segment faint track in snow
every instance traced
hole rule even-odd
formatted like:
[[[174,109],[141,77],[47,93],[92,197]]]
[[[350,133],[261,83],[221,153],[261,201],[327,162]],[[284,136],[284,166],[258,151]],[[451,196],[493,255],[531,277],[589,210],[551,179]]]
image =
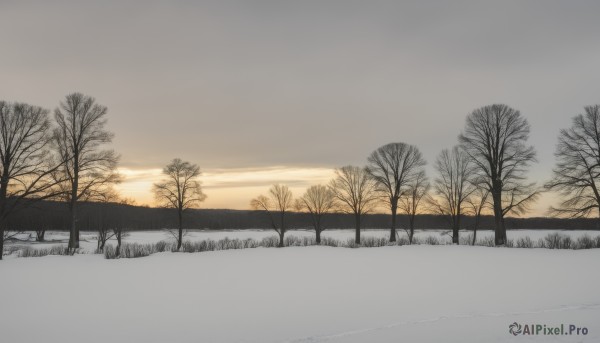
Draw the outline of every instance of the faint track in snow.
[[[504,313],[500,312],[496,312],[473,314],[462,314],[442,316],[431,318],[415,320],[402,321],[381,326],[375,327],[323,335],[316,336],[312,336],[284,341],[284,343],[304,343],[325,342],[330,340],[349,336],[394,328],[409,325],[414,325],[438,322],[444,320],[489,317],[520,316],[518,315],[538,314],[586,309],[600,309],[600,303],[595,304],[573,305],[563,305],[559,307],[532,311],[516,312],[510,312]]]

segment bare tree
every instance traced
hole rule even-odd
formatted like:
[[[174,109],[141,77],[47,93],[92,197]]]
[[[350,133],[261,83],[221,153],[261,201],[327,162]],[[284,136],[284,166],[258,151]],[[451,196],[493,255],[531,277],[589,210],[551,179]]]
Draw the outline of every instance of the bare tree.
[[[415,177],[408,186],[408,188],[402,195],[399,202],[399,209],[408,216],[408,226],[405,230],[408,236],[409,244],[413,243],[415,223],[416,216],[421,213],[424,208],[422,201],[427,195],[430,188],[430,185],[427,179],[425,172],[421,170]]]
[[[555,190],[559,192],[562,198],[560,205],[550,209],[551,215],[575,218],[580,217],[587,217],[594,211],[598,211],[598,217],[600,214],[600,105],[585,106],[585,113],[574,116],[571,128],[561,130],[559,136],[555,154],[557,161],[553,173],[553,178],[544,186],[550,190]]]
[[[48,153],[48,147],[50,139],[50,125],[48,117],[49,111],[43,108],[22,103],[8,103],[0,100],[0,161],[1,165],[0,174],[0,259],[2,259],[6,223],[10,216],[16,212],[28,206],[34,201],[44,200],[55,196],[61,192],[56,186],[57,182],[52,176],[58,166]]]
[[[390,208],[391,212],[391,219],[390,242],[396,241],[396,217],[399,199],[410,183],[413,182],[422,170],[426,163],[417,147],[403,143],[390,143],[379,148],[373,152],[368,158],[368,162],[367,171],[376,183],[376,188],[378,192]]]
[[[302,197],[296,200],[296,204],[295,207],[299,210],[305,210],[309,212],[316,235],[316,243],[321,244],[321,233],[325,229],[322,222],[323,215],[330,212],[335,206],[335,197],[333,192],[328,187],[321,185],[316,185],[308,188]]]
[[[355,218],[355,243],[360,245],[360,233],[362,216],[375,208],[377,201],[376,186],[366,169],[355,166],[345,166],[335,170],[335,176],[330,184],[330,188],[340,205],[340,209],[344,212],[353,214]]]
[[[93,213],[91,220],[92,219],[98,235],[97,238],[97,251],[103,252],[107,241],[115,236],[114,230],[115,216],[114,205],[118,200],[118,194],[113,189],[109,189],[106,193],[102,195],[99,206],[96,207],[96,213]]]
[[[272,229],[278,233],[279,237],[279,247],[284,247],[284,235],[287,230],[285,218],[286,217],[286,213],[292,209],[294,204],[292,193],[286,185],[274,184],[269,190],[268,196],[260,195],[256,198],[252,199],[250,204],[253,209],[265,211],[269,218],[271,223]]]
[[[67,180],[62,184],[65,195],[64,199],[68,205],[70,213],[69,230],[70,230],[69,249],[73,251],[79,248],[79,229],[77,225],[78,211],[78,201],[94,201],[105,192],[106,188],[119,181],[119,177],[115,169],[119,158],[113,150],[100,150],[104,145],[112,142],[113,134],[105,129],[107,108],[96,103],[94,98],[80,93],[74,93],[66,96],[54,113],[57,126],[54,131],[53,139],[58,155],[65,161],[59,171],[59,177]]]
[[[112,214],[114,218],[113,231],[113,235],[117,241],[117,245],[115,248],[115,256],[119,257],[120,255],[122,240],[126,234],[126,229],[125,222],[127,222],[126,218],[128,217],[127,210],[121,207],[118,207],[115,213]],[[135,200],[126,198],[118,201],[121,205],[135,205]]]
[[[437,172],[437,176],[434,181],[433,187],[436,198],[432,198],[432,203],[434,208],[438,213],[448,217],[450,220],[452,231],[452,242],[459,245],[459,232],[464,208],[470,196],[477,189],[472,182],[474,171],[474,166],[471,162],[471,158],[456,146],[452,150],[444,149],[438,156],[435,163],[435,168]]]
[[[164,207],[176,209],[178,217],[178,228],[175,236],[177,244],[177,251],[181,248],[183,237],[183,215],[186,210],[190,208],[198,207],[200,203],[206,199],[206,195],[202,192],[201,185],[197,178],[201,175],[200,170],[198,165],[183,161],[178,158],[174,158],[163,170],[164,180],[154,184],[153,190],[157,203]]]
[[[472,227],[473,234],[472,239],[471,245],[475,245],[477,237],[477,232],[479,228],[481,222],[481,218],[484,212],[489,206],[488,202],[489,196],[489,191],[486,186],[480,184],[475,181],[473,185],[475,188],[471,195],[467,198],[466,203],[467,207],[466,212],[473,216],[474,220]]]
[[[528,205],[537,199],[539,193],[535,188],[535,184],[526,182],[526,174],[528,166],[536,160],[534,147],[527,145],[530,129],[529,124],[519,111],[502,104],[496,104],[477,109],[467,116],[465,128],[459,137],[462,149],[471,157],[478,174],[490,192],[495,220],[495,245],[504,245],[506,241],[506,230],[504,218],[508,213],[521,214],[528,210]]]

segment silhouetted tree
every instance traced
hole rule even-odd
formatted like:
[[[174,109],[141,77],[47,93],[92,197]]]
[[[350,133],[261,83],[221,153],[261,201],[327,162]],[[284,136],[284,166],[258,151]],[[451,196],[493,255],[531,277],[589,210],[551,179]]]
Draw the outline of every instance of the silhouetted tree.
[[[128,219],[132,216],[128,212],[126,207],[118,206],[112,214],[113,218],[113,235],[117,241],[117,245],[115,248],[115,256],[120,257],[120,249],[122,244],[122,240],[125,235],[126,229],[126,224],[128,223]],[[134,206],[136,202],[132,199],[125,198],[118,201],[119,204],[122,205]]]
[[[439,213],[449,218],[452,230],[452,242],[459,245],[459,232],[464,208],[469,197],[476,189],[475,185],[473,184],[474,166],[471,162],[471,158],[457,147],[455,147],[451,150],[445,149],[438,155],[434,165],[437,172],[437,176],[434,181],[433,188],[436,198],[431,198],[434,209]]]
[[[426,163],[417,147],[403,143],[390,143],[379,148],[372,153],[368,158],[368,162],[367,171],[374,180],[376,184],[376,188],[378,192],[390,208],[391,212],[391,219],[390,242],[396,241],[396,216],[400,197],[410,183],[413,182],[422,170]]]
[[[96,103],[94,98],[80,93],[74,93],[66,96],[54,113],[57,126],[54,131],[53,139],[58,155],[65,161],[59,171],[59,178],[67,179],[62,185],[70,213],[69,231],[70,229],[69,249],[73,251],[79,247],[79,228],[77,224],[78,214],[78,202],[96,200],[105,192],[106,188],[119,181],[119,177],[116,171],[118,157],[113,150],[101,150],[102,146],[112,141],[113,134],[105,129],[107,108]]]
[[[284,236],[287,229],[285,218],[287,212],[293,208],[293,197],[292,193],[287,186],[283,185],[275,184],[269,190],[268,196],[260,195],[258,197],[251,200],[251,207],[256,210],[260,210],[265,211],[269,218],[272,226],[272,229],[278,233],[280,241],[278,246],[283,247],[284,245]]]
[[[363,215],[373,210],[376,205],[377,197],[375,183],[365,168],[361,168],[356,166],[345,166],[335,170],[335,176],[330,184],[330,188],[338,202],[342,211],[348,213],[352,213],[355,218],[355,243],[360,245],[360,239],[361,219]]]
[[[57,195],[61,190],[56,188],[57,180],[51,177],[57,166],[47,149],[50,141],[50,125],[48,117],[49,111],[43,108],[22,103],[8,103],[0,100],[0,249],[0,259],[2,259],[6,222],[15,212],[28,206],[34,201],[43,200]]]
[[[186,210],[190,208],[198,207],[200,203],[206,199],[206,195],[202,192],[201,183],[196,179],[201,175],[199,166],[189,162],[185,162],[178,158],[176,158],[163,169],[164,180],[154,184],[153,189],[156,200],[160,205],[168,208],[172,208],[177,210],[178,225],[177,234],[174,235],[177,243],[177,251],[181,248],[183,237],[183,215]]]
[[[553,207],[549,210],[552,215],[569,217],[573,218],[589,216],[593,211],[597,211],[600,217],[600,105],[585,106],[585,113],[574,116],[571,128],[561,130],[559,136],[555,154],[557,161],[553,173],[553,178],[544,186],[548,189],[559,191],[562,200],[558,208]]]
[[[506,230],[504,218],[509,213],[521,214],[528,210],[527,205],[536,199],[539,193],[534,187],[533,183],[526,183],[526,171],[531,162],[536,161],[534,147],[527,145],[530,129],[529,124],[519,111],[502,104],[496,104],[477,109],[467,116],[465,128],[459,137],[462,149],[470,156],[482,181],[490,192],[492,200],[495,223],[495,245],[504,245],[506,241]]]
[[[90,218],[93,221],[92,226],[94,226],[98,235],[97,238],[97,249],[99,252],[103,252],[107,241],[115,235],[114,231],[116,211],[114,203],[118,202],[118,194],[113,190],[106,191],[99,200],[99,206],[96,207]]]
[[[316,243],[321,244],[321,233],[325,229],[322,222],[322,218],[325,213],[329,213],[335,206],[335,197],[333,192],[328,187],[321,185],[316,185],[308,188],[301,198],[296,200],[296,208],[299,210],[305,210],[309,212],[316,235]]]
[[[420,171],[415,177],[408,186],[408,188],[402,195],[399,202],[399,207],[408,217],[408,226],[405,230],[408,236],[409,244],[412,244],[414,236],[415,222],[416,217],[423,209],[422,200],[427,196],[430,186],[424,171]]]

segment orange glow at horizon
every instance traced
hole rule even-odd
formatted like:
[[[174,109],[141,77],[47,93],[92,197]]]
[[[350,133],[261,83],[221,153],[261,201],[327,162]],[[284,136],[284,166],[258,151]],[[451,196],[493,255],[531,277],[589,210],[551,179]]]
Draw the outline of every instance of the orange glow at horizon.
[[[310,185],[327,184],[334,174],[333,169],[327,168],[313,168],[285,167],[275,166],[277,167],[256,168],[215,169],[203,171],[199,179],[202,183],[203,190],[207,195],[207,199],[201,204],[201,208],[238,209],[249,209],[250,200],[260,194],[266,193],[272,184],[279,183],[287,185],[292,191],[295,196],[300,196]],[[122,182],[115,187],[123,197],[132,198],[140,205],[155,206],[155,200],[152,193],[152,185],[162,179],[162,169],[158,168],[141,169],[119,168],[119,172],[122,177]]]

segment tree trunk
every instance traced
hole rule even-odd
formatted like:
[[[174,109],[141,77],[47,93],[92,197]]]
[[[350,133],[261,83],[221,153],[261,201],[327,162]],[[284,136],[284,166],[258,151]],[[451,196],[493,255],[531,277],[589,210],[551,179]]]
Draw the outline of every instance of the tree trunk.
[[[3,258],[5,224],[6,216],[5,218],[7,196],[8,180],[8,166],[5,162],[5,164],[1,180],[0,181],[0,241],[0,260],[4,259]]]
[[[471,245],[474,246],[476,242],[477,229],[477,225],[476,227],[475,225],[473,233],[473,237]]]
[[[317,214],[313,216],[313,223],[316,235],[316,243],[318,246],[321,242],[321,231],[322,233],[321,224],[321,214]]]
[[[501,246],[505,244],[506,237],[506,233],[504,225],[502,210],[501,197],[501,192],[494,190],[493,194],[495,225],[495,246]]]
[[[455,225],[453,226],[452,243],[458,245],[459,243],[459,231],[457,226]]]
[[[119,233],[117,234],[117,238],[116,255],[118,257],[120,257],[121,238],[121,233]]]
[[[106,239],[103,238],[101,242],[100,243],[99,251],[103,252],[104,250],[105,245],[106,243]]]
[[[361,225],[361,218],[360,214],[355,214],[355,243],[358,245],[362,244],[361,243],[360,231]]]
[[[71,199],[70,210],[70,214],[69,223],[70,227],[69,230],[70,234],[69,243],[68,247],[70,252],[76,251],[74,250],[79,248],[79,233],[77,229],[76,221],[77,215],[77,202]]]
[[[392,204],[391,207],[392,218],[390,219],[392,220],[390,234],[390,242],[395,242],[396,240],[396,218],[397,208],[397,204]]]
[[[459,242],[459,238],[460,218],[460,213],[458,213],[455,219],[453,224],[453,228],[452,243],[457,245],[461,244]]]
[[[0,224],[0,259],[1,261],[3,257],[4,239],[4,229],[3,225]]]
[[[183,234],[182,217],[182,211],[180,208],[178,211],[178,234],[177,247],[177,251],[179,251],[181,247],[182,243]]]
[[[409,245],[412,245],[413,241],[414,233],[414,223],[415,215],[411,215],[409,219]]]
[[[280,241],[279,242],[279,246],[280,248],[284,247],[284,237],[285,231],[281,230],[279,234]]]

